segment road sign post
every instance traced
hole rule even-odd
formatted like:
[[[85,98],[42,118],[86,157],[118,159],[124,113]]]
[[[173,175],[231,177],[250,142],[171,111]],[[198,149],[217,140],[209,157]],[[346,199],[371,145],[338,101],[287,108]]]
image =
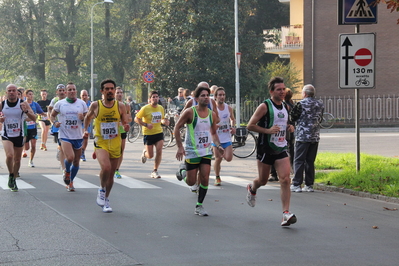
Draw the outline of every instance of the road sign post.
[[[148,91],[147,96],[147,98],[150,92],[150,83],[153,83],[155,78],[155,76],[153,72],[149,71],[145,71],[143,74],[143,79],[147,84],[148,85],[147,89]]]
[[[362,89],[371,89],[375,87],[375,33],[359,33],[357,34],[341,34],[339,37],[339,87],[342,89],[353,89],[357,88]]]

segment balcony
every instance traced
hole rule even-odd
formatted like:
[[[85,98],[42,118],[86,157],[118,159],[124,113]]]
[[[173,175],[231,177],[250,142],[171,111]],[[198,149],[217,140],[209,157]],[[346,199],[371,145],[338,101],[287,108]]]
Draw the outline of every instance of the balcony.
[[[297,25],[283,26],[279,29],[273,28],[275,29],[264,30],[264,33],[266,41],[264,42],[265,46],[265,53],[282,54],[288,54],[292,52],[298,52],[303,51],[303,24],[295,24]]]

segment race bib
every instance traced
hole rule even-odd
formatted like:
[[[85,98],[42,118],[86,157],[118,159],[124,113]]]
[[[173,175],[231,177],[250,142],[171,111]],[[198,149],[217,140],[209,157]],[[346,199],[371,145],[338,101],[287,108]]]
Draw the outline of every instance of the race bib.
[[[197,149],[209,148],[210,146],[211,141],[210,132],[195,132],[195,137]]]
[[[112,139],[118,136],[118,123],[116,122],[110,122],[106,123],[101,123],[101,134],[103,139]]]
[[[69,115],[65,116],[65,123],[64,125],[66,129],[77,129],[79,128],[78,123],[78,119],[77,115]]]
[[[162,117],[162,113],[160,112],[153,112],[152,114],[152,118],[151,122],[152,121],[151,123],[153,124],[157,123],[161,123]]]
[[[6,119],[5,124],[6,129],[7,133],[8,136],[13,137],[18,136],[20,133],[21,129],[19,124],[19,120],[17,119]]]
[[[276,145],[276,146],[281,147],[285,146],[285,142],[286,130],[287,126],[285,125],[277,125],[280,129],[278,133],[274,134],[271,135],[271,137],[270,141]]]

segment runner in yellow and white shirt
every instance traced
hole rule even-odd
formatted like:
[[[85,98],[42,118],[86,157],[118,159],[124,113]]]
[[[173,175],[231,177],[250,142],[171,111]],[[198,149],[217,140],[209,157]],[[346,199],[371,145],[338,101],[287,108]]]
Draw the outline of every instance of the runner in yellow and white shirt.
[[[150,103],[141,108],[139,112],[137,113],[135,118],[135,122],[140,124],[143,128],[144,142],[145,148],[143,151],[141,159],[142,159],[142,163],[146,163],[147,158],[150,159],[154,157],[154,147],[155,145],[156,153],[154,163],[154,169],[151,174],[151,178],[162,178],[158,173],[158,168],[161,162],[162,158],[162,152],[164,140],[162,125],[161,124],[169,125],[169,120],[163,116],[165,115],[164,108],[158,104],[159,100],[159,93],[156,91],[151,91],[149,95],[149,101]]]

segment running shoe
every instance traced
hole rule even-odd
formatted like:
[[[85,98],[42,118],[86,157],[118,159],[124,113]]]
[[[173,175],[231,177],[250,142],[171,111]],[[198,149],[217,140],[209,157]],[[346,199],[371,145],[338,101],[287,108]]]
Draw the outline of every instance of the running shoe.
[[[121,179],[122,177],[117,169],[114,174],[114,177],[118,179]]]
[[[66,187],[67,189],[67,191],[72,192],[76,191],[75,190],[74,185],[73,187],[73,182],[69,182],[71,183]]]
[[[256,202],[256,194],[252,194],[250,190],[251,190],[251,186],[249,183],[247,186],[247,193],[246,200],[249,206],[254,207]]]
[[[80,160],[84,162],[86,161],[85,155],[83,152],[80,157]]]
[[[43,150],[43,144],[41,144],[40,149],[41,150]]]
[[[141,160],[143,164],[146,163],[147,159],[147,157],[145,155],[146,150],[143,150],[141,158]]]
[[[13,175],[12,174],[10,175],[9,176],[8,186],[12,192],[16,192],[18,191],[18,187],[17,187],[15,179]]]
[[[290,188],[291,191],[294,192],[298,193],[302,192],[301,186],[299,186],[291,185]]]
[[[192,185],[194,186],[189,186],[190,191],[194,193],[197,193],[199,188],[199,185],[197,184]]]
[[[221,186],[221,181],[220,177],[218,178],[217,176],[214,183],[215,186]]]
[[[24,151],[22,155],[23,158],[26,158],[27,157],[27,153]]]
[[[208,216],[208,213],[207,213],[202,205],[198,205],[195,207],[195,211],[194,213],[195,215],[204,216]]]
[[[314,190],[312,186],[305,186],[303,189],[304,192],[314,192]]]
[[[177,172],[176,171],[176,176],[179,181],[183,180],[186,176],[186,167],[185,163],[181,163],[179,166],[179,168]]]
[[[29,167],[34,168],[35,166],[33,162],[34,161],[29,161],[28,166]]]
[[[285,211],[283,214],[283,218],[282,221],[281,226],[288,226],[297,222],[297,218],[296,218],[295,214],[290,213],[289,211]]]
[[[20,173],[18,171],[16,176],[17,178],[20,177]]]
[[[108,198],[105,198],[105,203],[103,207],[103,212],[106,213],[111,213],[113,211],[110,205],[109,200]]]
[[[63,170],[63,180],[66,185],[69,185],[71,181],[70,180],[70,172],[66,172],[66,170]]]
[[[97,200],[96,201],[98,206],[103,207],[105,204],[105,190],[104,190],[100,188],[98,190]]]
[[[160,178],[162,177],[158,174],[158,172],[157,171],[153,171],[151,174],[152,179],[153,178],[157,178],[155,179]]]
[[[44,151],[47,151],[47,148],[45,144],[41,144],[41,148],[40,149]]]

